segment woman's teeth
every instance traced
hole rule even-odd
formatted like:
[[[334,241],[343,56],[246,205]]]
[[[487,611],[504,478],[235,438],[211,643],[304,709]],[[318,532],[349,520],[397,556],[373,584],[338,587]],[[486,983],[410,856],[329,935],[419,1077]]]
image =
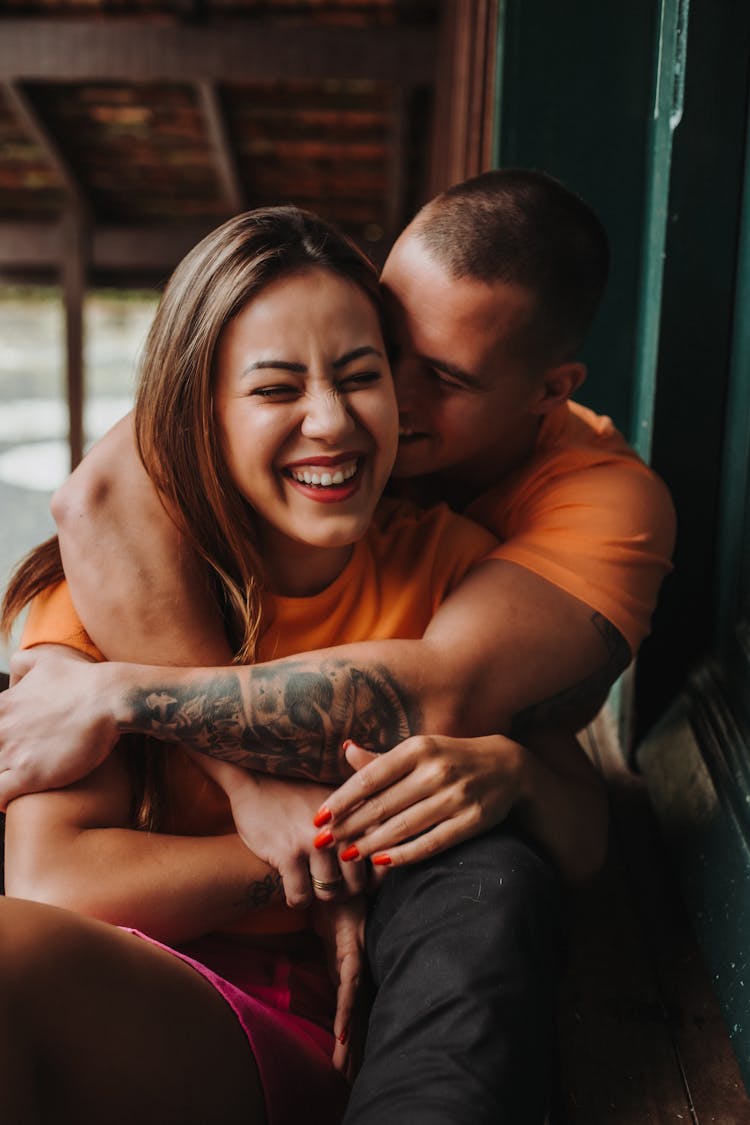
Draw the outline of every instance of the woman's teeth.
[[[352,478],[357,473],[357,462],[353,461],[337,467],[333,470],[322,470],[318,468],[295,468],[290,470],[291,477],[300,483],[322,487],[337,486]]]

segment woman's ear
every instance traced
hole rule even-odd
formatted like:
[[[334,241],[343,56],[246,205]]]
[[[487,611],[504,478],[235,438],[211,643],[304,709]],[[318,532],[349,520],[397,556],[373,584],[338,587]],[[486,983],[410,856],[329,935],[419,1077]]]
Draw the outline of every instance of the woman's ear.
[[[566,362],[546,369],[543,376],[535,412],[539,414],[545,414],[569,399],[582,384],[586,376],[586,366],[579,362]]]

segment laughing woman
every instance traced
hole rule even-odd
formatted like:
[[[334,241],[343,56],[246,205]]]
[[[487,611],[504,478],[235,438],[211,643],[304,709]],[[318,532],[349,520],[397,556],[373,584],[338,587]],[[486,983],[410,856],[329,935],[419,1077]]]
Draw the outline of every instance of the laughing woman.
[[[342,1006],[326,968],[325,950],[303,914],[285,908],[279,877],[237,837],[225,794],[183,751],[151,757],[147,745],[125,742],[94,774],[69,788],[19,798],[7,809],[6,898],[0,899],[0,1118],[17,1123],[128,1124],[141,1118],[163,1124],[336,1122],[346,1099],[346,1085],[331,1060],[335,1033],[343,1039],[350,996]],[[376,275],[354,247],[318,219],[290,207],[238,215],[205,239],[178,267],[162,297],[145,351],[136,409],[136,428],[143,461],[201,556],[238,660],[269,659],[309,648],[309,635],[326,623],[313,648],[380,636],[420,637],[437,604],[492,544],[484,532],[441,509],[425,515],[390,501],[378,505],[396,450],[396,408],[383,338]],[[37,643],[65,644],[86,659],[102,659],[74,619],[54,542],[40,548],[19,568],[6,598],[5,626],[33,599],[28,635]],[[317,928],[342,965],[356,944],[362,909],[356,897],[344,903],[316,904]],[[319,886],[341,879],[324,854],[316,858]],[[316,786],[310,786],[310,810],[320,804]]]

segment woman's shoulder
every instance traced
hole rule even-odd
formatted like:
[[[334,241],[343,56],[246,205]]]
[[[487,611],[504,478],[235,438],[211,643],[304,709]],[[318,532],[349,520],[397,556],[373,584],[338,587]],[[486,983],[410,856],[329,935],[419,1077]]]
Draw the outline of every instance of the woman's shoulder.
[[[30,606],[28,615],[21,638],[20,647],[24,649],[43,644],[56,644],[65,645],[82,652],[98,661],[105,659],[86,632],[74,607],[67,582],[63,580],[50,587],[35,597]]]

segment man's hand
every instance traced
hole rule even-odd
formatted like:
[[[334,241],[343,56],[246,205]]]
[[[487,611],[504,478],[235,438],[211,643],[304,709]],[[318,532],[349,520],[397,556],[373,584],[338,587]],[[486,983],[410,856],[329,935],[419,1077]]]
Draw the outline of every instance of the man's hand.
[[[383,755],[372,754],[349,742],[345,756],[357,772],[333,793],[318,812],[316,824],[326,824],[344,860],[369,857],[382,866],[415,863],[499,824],[524,795],[526,750],[508,738],[498,735],[472,739],[459,739],[440,736],[414,736]]]
[[[87,775],[104,761],[117,741],[118,732],[112,715],[103,708],[95,685],[96,665],[87,657],[67,647],[47,645],[16,654],[11,660],[11,688],[0,695],[0,808],[5,808],[10,801],[23,794],[67,786]]]
[[[296,908],[307,907],[314,898],[329,902],[342,896],[358,894],[365,888],[366,872],[362,866],[348,864],[343,875],[335,851],[325,846],[317,847],[311,838],[310,823],[322,800],[326,799],[330,791],[327,787],[304,781],[280,779],[254,774],[225,762],[192,752],[193,760],[220,785],[229,799],[237,831],[250,850],[280,873],[288,906]]]
[[[331,975],[337,990],[336,1010],[334,1022],[335,1045],[333,1055],[333,1065],[351,1081],[355,1078],[367,1023],[367,1012],[363,1010],[366,1006],[360,987],[363,963],[364,933],[367,903],[363,896],[358,896],[347,901],[327,904],[317,903],[313,906],[312,918],[313,926],[324,944]]]

